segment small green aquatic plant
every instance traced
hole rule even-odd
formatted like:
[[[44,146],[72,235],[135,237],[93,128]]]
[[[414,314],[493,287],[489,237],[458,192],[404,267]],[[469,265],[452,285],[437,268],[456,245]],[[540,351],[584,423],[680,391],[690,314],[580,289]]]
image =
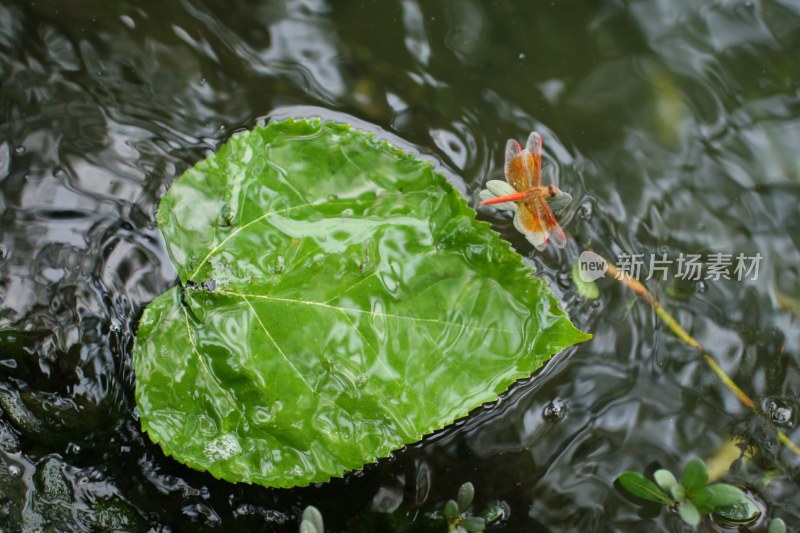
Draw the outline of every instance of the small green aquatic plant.
[[[458,533],[471,533],[482,532],[486,525],[486,520],[482,517],[469,515],[468,511],[473,502],[474,494],[474,487],[471,482],[465,482],[458,491],[456,500],[449,500],[445,503],[444,510],[444,516],[447,522],[449,531],[454,531]]]
[[[729,484],[721,483],[707,485],[708,475],[704,461],[697,459],[691,459],[684,468],[680,483],[671,472],[665,469],[659,469],[653,475],[655,482],[636,472],[630,471],[623,472],[616,481],[630,494],[644,500],[666,505],[677,509],[683,521],[692,526],[699,524],[702,515],[710,514],[719,509],[743,504],[750,502],[742,490]]]

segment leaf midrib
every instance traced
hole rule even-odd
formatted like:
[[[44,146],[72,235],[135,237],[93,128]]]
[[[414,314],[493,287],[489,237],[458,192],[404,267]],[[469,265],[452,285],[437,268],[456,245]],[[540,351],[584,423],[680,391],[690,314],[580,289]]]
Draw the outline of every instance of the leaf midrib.
[[[391,313],[376,312],[376,311],[342,307],[322,302],[279,297],[267,295],[252,294],[222,289],[217,289],[215,293],[243,299],[251,298],[283,303],[312,306],[328,309],[333,311],[346,313],[365,314],[370,316],[377,317],[415,322],[435,324],[445,326],[455,326],[465,330],[469,330],[485,332],[494,332],[513,333],[513,330],[488,326],[469,326],[462,323],[433,319],[412,317]]]

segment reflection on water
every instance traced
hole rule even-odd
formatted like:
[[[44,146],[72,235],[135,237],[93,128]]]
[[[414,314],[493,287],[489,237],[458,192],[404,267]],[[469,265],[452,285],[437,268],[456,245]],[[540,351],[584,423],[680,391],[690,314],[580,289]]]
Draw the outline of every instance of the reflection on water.
[[[650,282],[664,302],[734,378],[797,443],[800,323],[786,303],[800,296],[800,170],[796,147],[800,145],[800,8],[792,0],[695,2],[658,0],[563,7],[512,2],[330,2],[318,0],[217,5],[189,1],[160,4],[0,2],[0,218],[0,408],[0,523],[10,528],[121,529],[265,528],[293,532],[298,507],[317,504],[333,531],[355,527],[369,510],[429,511],[469,479],[476,485],[478,506],[496,498],[508,506],[507,530],[630,530],[642,519],[611,485],[622,469],[643,470],[654,461],[675,471],[691,456],[708,457],[732,432],[759,446],[757,467],[732,478],[759,488],[770,517],[781,516],[791,525],[798,516],[797,459],[781,448],[762,421],[748,413],[648,309],[611,282],[601,282],[601,300],[581,301],[567,275],[583,245],[613,259],[620,253],[759,253],[764,257],[757,281]],[[361,127],[397,136],[438,165],[472,201],[487,178],[498,178],[505,139],[536,130],[544,135],[546,177],[577,199],[560,221],[575,242],[560,252],[537,254],[496,210],[479,210],[552,286],[579,325],[595,334],[593,341],[555,359],[535,378],[461,424],[358,474],[322,487],[282,492],[223,483],[180,466],[141,436],[133,407],[130,347],[142,306],[176,281],[153,219],[158,200],[176,176],[237,131],[290,112],[323,113],[353,115]],[[646,527],[676,529],[676,517],[663,512]],[[764,488],[757,480],[770,468],[788,468]]]

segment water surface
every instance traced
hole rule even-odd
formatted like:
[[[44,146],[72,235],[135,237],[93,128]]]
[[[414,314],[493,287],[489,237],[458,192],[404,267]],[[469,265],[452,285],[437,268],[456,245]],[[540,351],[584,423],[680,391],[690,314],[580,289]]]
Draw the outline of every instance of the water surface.
[[[734,469],[726,480],[754,487],[770,517],[782,517],[790,526],[799,520],[798,458],[778,445],[771,424],[742,407],[690,348],[674,337],[649,308],[612,280],[601,281],[599,301],[584,301],[570,281],[569,271],[583,247],[591,247],[608,258],[629,253],[762,255],[757,280],[651,281],[647,283],[679,320],[797,444],[800,322],[789,301],[800,299],[800,8],[795,1],[603,1],[583,4],[453,1],[121,2],[0,2],[0,450],[0,525],[11,531],[20,529],[197,531],[229,528],[296,532],[298,511],[310,503],[320,508],[331,531],[355,530],[388,513],[420,521],[469,480],[476,486],[478,508],[498,500],[507,511],[497,531],[682,530],[677,515],[642,511],[611,486],[623,469],[642,471],[656,463],[677,472],[690,457],[708,457],[731,436],[742,437],[757,448],[757,460]],[[397,139],[436,165],[473,203],[485,179],[500,176],[504,142],[537,129],[545,139],[545,178],[571,192],[576,201],[560,218],[572,241],[565,250],[535,253],[504,215],[486,207],[478,210],[551,286],[578,325],[595,339],[553,359],[541,373],[461,423],[343,480],[301,490],[277,491],[222,482],[171,461],[141,433],[134,409],[130,349],[142,307],[176,282],[154,219],[157,202],[175,178],[234,134],[266,120],[301,114],[352,119],[358,126]],[[773,468],[779,473],[764,487],[762,477]]]

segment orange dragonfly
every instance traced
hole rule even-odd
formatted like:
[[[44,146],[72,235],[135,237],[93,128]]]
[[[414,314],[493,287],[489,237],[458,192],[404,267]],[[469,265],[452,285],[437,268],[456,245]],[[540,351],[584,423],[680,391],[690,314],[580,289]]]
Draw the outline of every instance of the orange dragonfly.
[[[487,182],[487,190],[481,191],[481,205],[494,205],[500,209],[515,210],[514,225],[537,250],[543,250],[549,242],[561,249],[566,245],[566,235],[559,225],[548,203],[548,199],[555,205],[563,206],[571,201],[571,196],[553,185],[541,186],[541,168],[542,138],[537,132],[531,132],[524,149],[516,140],[510,139],[506,145],[504,170],[507,183],[497,180]]]

